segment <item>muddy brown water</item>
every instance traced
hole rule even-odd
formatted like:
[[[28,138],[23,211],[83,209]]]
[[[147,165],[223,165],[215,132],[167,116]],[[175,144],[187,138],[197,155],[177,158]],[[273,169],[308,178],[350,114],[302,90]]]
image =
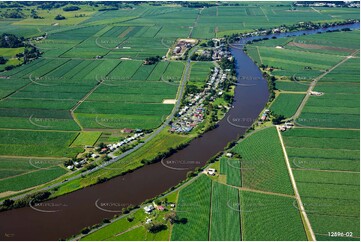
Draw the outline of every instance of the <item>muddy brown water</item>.
[[[28,207],[2,212],[0,216],[0,234],[1,240],[56,240],[69,237],[80,232],[82,228],[101,222],[105,218],[112,218],[115,214],[119,214],[122,207],[126,207],[130,204],[139,204],[149,198],[155,197],[186,178],[186,173],[196,167],[201,167],[213,156],[224,148],[228,142],[238,139],[259,115],[268,100],[267,82],[262,77],[262,73],[252,61],[241,49],[233,48],[232,53],[236,60],[237,64],[238,82],[236,86],[233,106],[219,123],[217,128],[192,141],[187,147],[167,158],[162,162],[146,166],[131,173],[114,178],[104,183],[82,189],[55,199]]]

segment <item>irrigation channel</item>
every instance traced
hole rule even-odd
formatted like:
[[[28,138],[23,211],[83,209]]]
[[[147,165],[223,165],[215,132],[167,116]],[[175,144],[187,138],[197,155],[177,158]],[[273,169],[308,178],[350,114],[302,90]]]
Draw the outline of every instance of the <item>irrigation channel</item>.
[[[39,204],[35,207],[27,207],[5,211],[0,214],[0,228],[1,240],[56,240],[69,237],[80,232],[82,228],[99,223],[105,218],[112,218],[115,214],[120,214],[121,209],[131,204],[140,204],[147,199],[157,196],[186,178],[186,173],[194,168],[203,166],[209,159],[224,148],[228,142],[239,139],[258,117],[267,102],[269,94],[266,80],[262,78],[262,73],[250,58],[242,50],[242,44],[249,40],[274,36],[278,38],[283,37],[310,34],[345,28],[359,29],[359,23],[347,25],[315,30],[276,34],[265,36],[257,36],[243,39],[244,42],[233,45],[231,51],[236,61],[238,81],[236,84],[234,102],[232,107],[218,124],[217,128],[207,132],[200,137],[192,141],[188,146],[165,159],[161,162],[145,166],[131,173],[114,178],[104,183],[82,189],[66,195]]]

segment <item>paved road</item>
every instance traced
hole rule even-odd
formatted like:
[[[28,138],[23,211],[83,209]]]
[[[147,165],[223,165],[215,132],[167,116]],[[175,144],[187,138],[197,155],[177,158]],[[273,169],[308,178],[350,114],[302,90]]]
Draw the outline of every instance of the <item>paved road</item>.
[[[139,144],[133,148],[108,161],[103,163],[92,169],[71,177],[66,180],[68,181],[59,182],[41,189],[37,190],[36,191],[37,192],[49,190],[64,184],[95,172],[123,158],[139,149],[151,140],[157,135],[165,128],[169,125],[170,122],[178,111],[181,104],[181,100],[182,100],[186,85],[190,73],[190,69],[191,63],[190,56],[198,49],[195,46],[192,51],[188,55],[188,57],[183,77],[181,81],[177,95],[177,101],[170,115],[166,119],[161,126],[151,133],[144,141],[144,142]],[[34,192],[34,191],[30,192],[26,193],[16,196],[10,198],[13,200],[17,200],[23,198],[28,195]]]

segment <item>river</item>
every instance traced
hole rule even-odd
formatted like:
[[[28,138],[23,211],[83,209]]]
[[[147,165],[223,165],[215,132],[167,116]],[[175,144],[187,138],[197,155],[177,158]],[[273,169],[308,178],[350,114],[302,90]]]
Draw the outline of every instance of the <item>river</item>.
[[[228,142],[239,139],[258,116],[267,102],[269,94],[266,80],[264,80],[260,71],[250,58],[239,48],[230,48],[236,61],[236,65],[238,81],[236,86],[233,106],[219,123],[217,127],[194,140],[185,148],[172,155],[161,162],[146,166],[131,173],[114,178],[104,183],[82,189],[55,199],[38,204],[33,207],[26,207],[2,212],[0,218],[0,226],[1,240],[56,240],[69,237],[80,232],[82,228],[101,222],[105,218],[112,218],[115,214],[119,214],[122,207],[126,207],[131,204],[139,204],[149,198],[155,197],[185,179],[188,171],[202,166],[213,156],[224,148]],[[276,37],[285,37],[289,35],[301,35],[308,33],[326,32],[327,28],[314,31],[303,31],[276,35]],[[272,37],[273,35],[268,36],[261,36],[258,38]],[[340,26],[339,28],[350,27],[348,26]],[[358,23],[355,28],[360,28]]]

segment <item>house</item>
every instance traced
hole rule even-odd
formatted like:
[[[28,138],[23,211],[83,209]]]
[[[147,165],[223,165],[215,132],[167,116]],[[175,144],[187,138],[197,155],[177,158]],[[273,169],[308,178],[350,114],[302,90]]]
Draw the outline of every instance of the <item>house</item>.
[[[226,153],[226,156],[230,158],[234,155],[231,153]]]
[[[310,94],[314,96],[320,96],[324,94],[321,92],[311,91]]]
[[[126,128],[121,131],[124,133],[131,133],[134,131],[132,129],[128,129]]]
[[[208,175],[214,176],[216,171],[215,169],[211,168],[209,168],[207,172]]]
[[[91,157],[94,158],[98,158],[100,156],[97,154],[92,154]]]
[[[165,208],[162,206],[157,206],[157,209],[160,211],[164,211]]]
[[[263,113],[261,119],[261,121],[265,121],[267,118],[267,114],[265,113]]]
[[[154,210],[154,206],[150,204],[151,205],[146,206],[143,208],[146,213],[149,214]]]
[[[294,126],[294,124],[290,122],[286,122],[284,125],[286,126],[284,127],[290,128]]]
[[[280,126],[279,129],[279,130],[283,132],[287,130],[288,129],[284,126]]]
[[[181,52],[181,47],[180,46],[176,46],[173,52],[173,53],[177,54]]]
[[[145,223],[148,224],[152,222],[152,219],[148,218]]]
[[[68,167],[67,165],[67,169],[71,170],[75,168],[74,167],[73,165],[69,165]]]

